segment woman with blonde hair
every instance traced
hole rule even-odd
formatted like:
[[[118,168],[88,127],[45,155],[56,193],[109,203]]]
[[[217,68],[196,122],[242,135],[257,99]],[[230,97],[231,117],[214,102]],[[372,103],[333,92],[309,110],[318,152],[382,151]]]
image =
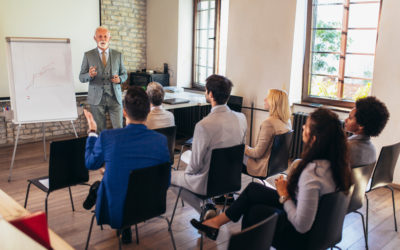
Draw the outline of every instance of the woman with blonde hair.
[[[273,141],[275,135],[287,133],[291,129],[288,96],[286,92],[278,89],[270,89],[267,96],[264,100],[264,108],[269,110],[269,117],[262,122],[257,138],[255,147],[246,146],[245,151],[245,159],[246,171],[249,175],[259,177],[266,177],[268,169],[268,165]]]

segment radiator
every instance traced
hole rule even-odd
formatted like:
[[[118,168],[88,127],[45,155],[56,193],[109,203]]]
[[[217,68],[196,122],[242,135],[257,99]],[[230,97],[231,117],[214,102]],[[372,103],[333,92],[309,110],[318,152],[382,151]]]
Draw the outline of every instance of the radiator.
[[[308,115],[307,113],[301,112],[295,112],[297,113],[293,113],[293,123],[292,127],[294,132],[293,131],[293,136],[292,143],[290,151],[289,158],[294,159],[300,158],[302,152],[303,146],[302,136],[303,126],[306,122]]]
[[[189,138],[193,136],[193,134],[196,123],[200,121],[203,117],[207,116],[211,109],[211,105],[205,105],[203,106],[198,106],[179,108],[171,110],[169,111],[173,111],[175,119],[175,123],[177,127],[177,133],[178,137],[182,137]]]

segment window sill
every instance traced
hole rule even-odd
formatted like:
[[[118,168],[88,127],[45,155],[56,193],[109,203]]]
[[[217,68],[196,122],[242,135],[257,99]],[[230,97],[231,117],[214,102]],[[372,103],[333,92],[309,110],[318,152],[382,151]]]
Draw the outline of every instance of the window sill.
[[[335,106],[322,104],[306,102],[303,102],[299,103],[293,103],[294,106],[299,106],[311,108],[317,108],[321,107],[329,109],[336,112],[348,113],[352,110],[351,108],[347,108]]]

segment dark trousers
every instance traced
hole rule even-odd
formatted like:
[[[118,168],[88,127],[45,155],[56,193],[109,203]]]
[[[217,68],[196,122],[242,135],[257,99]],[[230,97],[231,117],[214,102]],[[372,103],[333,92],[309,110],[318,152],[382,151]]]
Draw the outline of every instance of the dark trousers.
[[[274,213],[278,213],[278,220],[273,240],[273,246],[278,249],[301,249],[305,242],[306,236],[297,232],[291,223],[287,220],[287,215],[283,208],[283,205],[279,203],[279,196],[276,190],[271,189],[261,184],[252,182],[245,189],[238,198],[226,211],[226,216],[232,221],[237,222],[243,215],[242,226],[242,230],[253,225],[258,223],[272,215]]]

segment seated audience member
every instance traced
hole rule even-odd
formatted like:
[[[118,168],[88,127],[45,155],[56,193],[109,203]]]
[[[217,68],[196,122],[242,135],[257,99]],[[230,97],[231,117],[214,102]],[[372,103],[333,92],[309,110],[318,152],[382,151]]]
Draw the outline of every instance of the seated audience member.
[[[162,104],[164,97],[165,93],[162,85],[156,82],[152,82],[148,84],[146,92],[149,97],[151,108],[150,112],[145,123],[146,126],[150,129],[155,129],[174,126],[175,124],[174,118],[174,114],[162,108]]]
[[[247,124],[244,114],[233,111],[226,105],[228,100],[233,86],[230,80],[225,77],[218,75],[211,75],[206,79],[205,94],[207,102],[211,103],[212,108],[209,114],[196,124],[193,137],[192,152],[190,157],[190,161],[184,171],[173,171],[171,181],[172,185],[184,187],[194,193],[202,195],[206,195],[207,189],[207,182],[211,158],[212,149],[229,147],[241,144],[244,144],[246,132]],[[181,194],[182,199],[192,206],[195,210],[201,214],[202,210],[200,205],[201,200],[191,193],[184,190]],[[207,218],[216,214],[214,205],[210,202],[204,209],[209,211],[205,212]],[[178,188],[174,188],[172,191],[177,192]]]
[[[272,144],[275,135],[283,134],[291,130],[289,104],[286,92],[276,89],[270,89],[267,96],[264,100],[264,108],[269,110],[269,117],[262,122],[257,138],[255,147],[253,148],[246,145],[245,152],[245,164],[247,173],[253,176],[266,177],[268,169],[268,164],[271,152]]]
[[[166,137],[154,131],[147,129],[144,123],[149,112],[150,108],[149,100],[147,95],[143,89],[139,87],[131,87],[128,90],[124,100],[124,105],[123,114],[126,119],[126,127],[121,129],[105,130],[98,135],[96,134],[97,126],[91,113],[85,110],[84,112],[87,119],[90,132],[87,139],[85,157],[86,167],[90,170],[97,170],[105,163],[105,169],[104,176],[100,184],[99,181],[91,186],[88,198],[84,202],[84,208],[89,209],[96,203],[96,216],[98,224],[108,224],[113,228],[120,228],[122,224],[123,211],[130,173],[133,170],[153,166],[170,161]],[[122,232],[122,241],[125,243],[130,243],[132,239],[130,228]]]
[[[326,109],[319,108],[311,114],[303,128],[302,138],[305,146],[301,161],[297,161],[298,165],[294,166],[290,172],[287,180],[282,177],[275,180],[276,190],[267,187],[258,183],[250,183],[235,202],[223,213],[211,219],[200,222],[194,219],[191,220],[192,225],[199,230],[206,233],[209,238],[216,240],[219,228],[230,221],[237,222],[243,215],[242,229],[246,228],[259,222],[276,212],[279,217],[272,245],[278,249],[300,249],[307,239],[307,232],[311,229],[317,212],[319,200],[322,195],[340,190],[348,191],[351,185],[351,173],[347,158],[347,150],[346,139],[340,122],[336,114]]]
[[[354,134],[348,138],[349,156],[351,167],[369,164],[376,161],[376,153],[375,148],[370,139],[371,136],[378,136],[384,128],[389,118],[389,113],[385,104],[380,101],[376,98],[372,96],[356,100],[355,107],[349,114],[349,116],[345,121],[345,130]]]

